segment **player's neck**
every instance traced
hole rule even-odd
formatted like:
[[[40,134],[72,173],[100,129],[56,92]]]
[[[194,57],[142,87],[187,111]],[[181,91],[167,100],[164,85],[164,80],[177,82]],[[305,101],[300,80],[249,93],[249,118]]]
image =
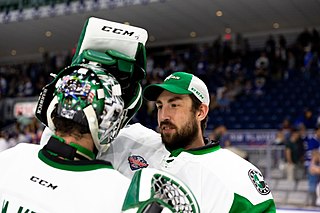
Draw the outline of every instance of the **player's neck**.
[[[64,139],[65,143],[69,145],[71,144],[71,143],[80,145],[82,147],[92,152],[94,151],[94,143],[92,138],[90,134],[89,133],[83,134],[81,134],[81,137],[78,137],[74,134],[65,135],[67,134],[61,134],[58,132],[56,132],[56,135]]]
[[[186,150],[198,148],[205,146],[204,138],[202,136],[198,136],[191,144],[183,148]]]
[[[62,159],[69,160],[92,160],[96,158],[95,154],[90,150],[83,146],[78,143],[70,142],[66,143],[65,139],[56,135],[52,135],[49,140],[47,144],[43,148],[48,151],[54,155]]]

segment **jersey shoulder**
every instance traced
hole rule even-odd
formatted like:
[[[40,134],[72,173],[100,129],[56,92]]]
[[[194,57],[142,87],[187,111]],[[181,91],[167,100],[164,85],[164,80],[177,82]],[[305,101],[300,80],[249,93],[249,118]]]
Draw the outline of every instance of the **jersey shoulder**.
[[[116,139],[119,138],[126,138],[131,140],[134,141],[142,142],[143,141],[148,141],[148,143],[156,142],[157,143],[161,143],[161,138],[160,134],[153,130],[144,126],[139,123],[134,123],[136,124],[129,125],[124,128],[120,130],[119,134]]]
[[[13,147],[1,152],[0,155],[0,171],[4,172],[23,163],[27,162],[31,159],[36,159],[38,155],[38,151],[40,150],[40,145],[32,144],[20,143]]]
[[[24,156],[29,154],[27,153],[38,153],[35,151],[37,151],[41,149],[41,146],[37,144],[20,143],[13,147],[3,151],[0,154],[0,158],[9,157],[7,156],[15,155],[17,159],[20,156]]]

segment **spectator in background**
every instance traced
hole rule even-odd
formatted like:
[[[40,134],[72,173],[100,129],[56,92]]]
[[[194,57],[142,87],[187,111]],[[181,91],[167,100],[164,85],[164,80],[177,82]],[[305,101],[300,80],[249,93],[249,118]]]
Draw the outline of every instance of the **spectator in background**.
[[[320,151],[318,150],[314,150],[312,153],[312,157],[309,169],[310,174],[316,177],[317,181],[315,189],[315,192],[313,192],[311,197],[312,201],[312,206],[320,206],[320,193],[316,191],[320,191],[320,181],[319,183],[320,177]]]
[[[264,93],[266,82],[269,77],[269,60],[267,56],[266,52],[261,52],[260,55],[260,57],[256,60],[255,65],[254,77],[253,86],[254,94],[258,96],[263,95]]]
[[[316,77],[319,73],[319,66],[320,62],[319,55],[317,50],[313,50],[311,45],[310,45],[305,48],[304,61],[304,65],[302,70],[306,79],[308,79],[311,77]]]
[[[218,108],[222,111],[228,111],[230,107],[232,100],[229,94],[230,89],[229,85],[224,85],[224,86],[217,88],[216,93],[216,97]]]
[[[275,72],[276,72],[274,77],[278,80],[279,80],[283,79],[284,72],[287,66],[287,58],[288,60],[287,53],[287,43],[286,39],[283,35],[279,35],[278,40],[276,47],[275,56]]]
[[[283,133],[285,141],[286,140],[288,140],[290,136],[292,128],[291,120],[287,117],[286,118],[285,117],[280,125],[280,129]]]
[[[317,112],[316,125],[316,126],[320,126],[320,108],[318,108]]]
[[[291,78],[295,76],[296,64],[296,58],[294,54],[291,50],[288,50],[288,55],[287,64],[286,68],[284,72],[284,80],[293,79]]]
[[[36,118],[34,117],[31,122],[31,123],[24,127],[23,132],[23,136],[24,134],[26,138],[28,143],[39,144],[42,133],[42,125],[40,128],[40,125]]]
[[[259,75],[260,76],[256,76],[256,78],[254,80],[254,95],[259,96],[261,96],[265,94],[266,80],[267,79],[263,76]]]
[[[303,143],[304,145],[305,143],[308,139],[308,135],[307,130],[304,124],[300,123],[302,124],[298,125],[297,129],[299,130],[301,141],[302,139]]]
[[[285,134],[283,130],[284,129],[278,129],[280,130],[276,132],[275,141],[274,139],[273,145],[285,145],[286,139]]]
[[[287,180],[292,181],[296,179],[295,173],[296,175],[296,171],[303,161],[304,151],[302,141],[301,141],[299,132],[297,129],[293,129],[292,128],[291,133],[289,140],[286,141],[285,146],[285,156],[286,164]]]
[[[214,63],[219,63],[221,61],[222,55],[222,39],[221,35],[217,35],[219,36],[213,41],[212,46],[212,57],[214,61]]]
[[[267,56],[269,59],[269,60],[273,61],[275,55],[276,43],[276,42],[273,35],[269,35],[265,43],[265,49]]]
[[[225,125],[220,125],[218,126],[212,130],[212,131],[209,136],[210,139],[214,141],[219,141],[219,142],[221,146],[221,147],[225,147],[225,144],[229,142],[227,141],[230,141],[229,135],[228,134],[227,129]]]
[[[43,75],[39,75],[36,82],[34,86],[34,94],[39,94],[41,93],[41,89],[46,85],[46,79]]]
[[[305,108],[303,112],[303,114],[298,117],[297,118],[294,122],[294,126],[297,127],[302,123],[303,124],[304,124],[307,129],[314,129],[316,126],[316,122],[317,122],[312,110],[309,108]]]
[[[244,83],[243,92],[245,95],[250,96],[252,95],[253,91],[253,85],[251,80],[249,79],[245,79]]]
[[[318,126],[314,131],[314,135],[310,138],[305,141],[305,156],[304,154],[305,160],[305,166],[307,174],[309,188],[308,188],[311,199],[312,202],[310,203],[314,206],[315,205],[316,195],[316,186],[320,179],[319,180],[319,175],[316,175],[312,172],[310,172],[310,167],[312,159],[313,152],[315,151],[319,151],[320,143],[320,127]]]
[[[146,68],[147,76],[151,76],[153,71],[154,65],[154,59],[152,54],[150,54],[147,58],[147,66]]]
[[[298,35],[297,39],[297,43],[303,50],[306,46],[310,45],[310,44],[312,40],[312,35],[309,30],[310,29],[306,28]]]
[[[8,84],[7,80],[1,73],[0,78],[0,99],[6,95],[7,94]]]
[[[262,51],[260,54],[260,55],[257,59],[255,63],[256,73],[257,71],[259,75],[260,73],[266,76],[269,68],[269,60],[267,56],[266,52]]]
[[[28,97],[33,95],[34,87],[31,81],[30,77],[27,76],[27,75],[23,75],[19,77],[19,79],[17,87],[17,96],[22,97]]]
[[[196,69],[195,74],[196,75],[208,85],[210,80],[210,78],[209,80],[207,76],[208,64],[207,57],[205,55],[201,55],[199,60],[198,61],[196,65]]]
[[[210,106],[210,111],[212,111],[219,108],[219,105],[217,101],[216,94],[212,93],[210,93],[210,104],[209,108]]]
[[[26,116],[20,111],[18,112],[16,118],[17,116],[16,125],[16,129],[19,131],[23,131],[27,126],[31,124],[32,120],[30,117]]]
[[[17,85],[19,85],[17,78],[19,77],[10,79],[9,84],[9,86],[7,92],[7,97],[17,97],[18,95],[17,91],[16,90]]]
[[[247,160],[249,160],[248,157],[248,153],[233,145],[231,141],[229,136],[228,131],[225,125],[220,125],[217,127],[210,133],[209,138],[215,141],[219,141],[221,147],[225,148],[229,150],[243,158]]]
[[[14,132],[5,132],[5,136],[7,141],[9,145],[9,148],[16,146],[18,142],[18,134]]]

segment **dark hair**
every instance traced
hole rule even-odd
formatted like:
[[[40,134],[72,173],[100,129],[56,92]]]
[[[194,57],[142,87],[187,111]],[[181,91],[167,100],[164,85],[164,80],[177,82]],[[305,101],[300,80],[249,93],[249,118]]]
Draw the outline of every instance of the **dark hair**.
[[[53,122],[54,124],[56,129],[55,130],[60,132],[61,134],[66,135],[72,135],[73,133],[80,134],[78,133],[83,134],[90,133],[90,131],[89,127],[82,125],[77,123],[72,120],[61,117],[55,117],[53,118]]]
[[[90,131],[89,127],[75,122],[72,120],[61,117],[54,116],[52,119],[56,129],[54,130],[59,131],[59,136],[62,137],[67,136],[71,136],[75,138],[76,140],[79,139],[83,138],[83,134],[87,134],[88,132],[90,135]],[[98,151],[95,145],[93,151],[93,152],[96,156],[98,152]]]
[[[202,103],[195,95],[191,94],[192,95],[188,95],[191,97],[192,103],[192,111],[194,111],[194,112],[199,109]],[[204,132],[207,126],[208,118],[208,113],[205,118],[201,121],[201,127],[202,135],[204,135]]]

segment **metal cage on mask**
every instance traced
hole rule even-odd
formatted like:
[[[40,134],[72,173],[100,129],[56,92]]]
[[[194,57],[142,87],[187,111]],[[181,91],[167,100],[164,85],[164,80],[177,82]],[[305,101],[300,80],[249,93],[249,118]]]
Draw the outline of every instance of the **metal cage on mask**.
[[[68,67],[60,72],[53,82],[44,87],[39,99],[36,114],[37,118],[54,131],[55,127],[53,123],[52,118],[56,116],[72,120],[77,123],[89,127],[92,137],[96,147],[100,153],[106,151],[110,143],[117,135],[121,127],[124,120],[124,103],[121,97],[121,87],[117,80],[109,73],[102,68],[88,64],[81,64]]]
[[[125,105],[125,117],[123,122],[121,128],[125,126],[133,117],[142,105],[142,89],[141,82],[146,76],[145,67],[146,69],[146,52],[145,48],[143,44],[139,43],[136,58],[133,58],[122,53],[118,51],[109,49],[104,52],[97,51],[93,50],[84,50],[83,52],[73,59],[73,64],[85,63],[86,64],[94,64],[100,66],[105,69],[106,72],[111,74],[117,79],[121,86],[122,92],[122,97],[124,101]]]

